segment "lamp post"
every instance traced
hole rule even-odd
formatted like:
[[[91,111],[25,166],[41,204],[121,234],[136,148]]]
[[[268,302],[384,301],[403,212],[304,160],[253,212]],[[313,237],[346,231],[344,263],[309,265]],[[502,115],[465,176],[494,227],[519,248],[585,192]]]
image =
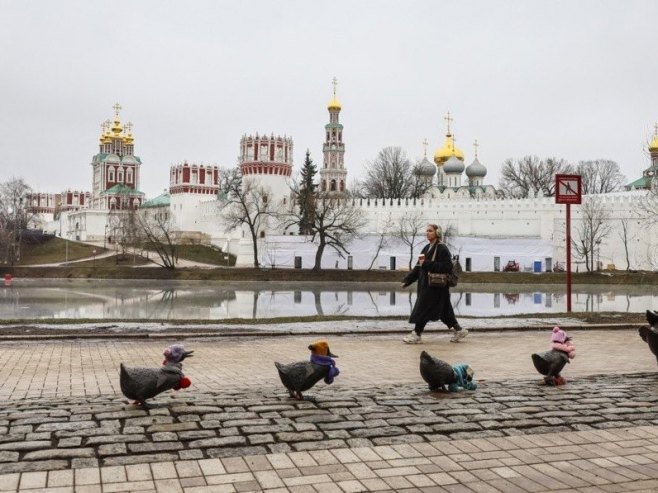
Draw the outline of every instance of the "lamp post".
[[[109,225],[105,224],[104,231],[104,240],[103,247],[104,251],[106,249],[107,231],[108,226]]]
[[[601,270],[600,265],[600,248],[601,240],[599,239],[595,241],[597,248],[597,259],[596,270],[599,271]]]

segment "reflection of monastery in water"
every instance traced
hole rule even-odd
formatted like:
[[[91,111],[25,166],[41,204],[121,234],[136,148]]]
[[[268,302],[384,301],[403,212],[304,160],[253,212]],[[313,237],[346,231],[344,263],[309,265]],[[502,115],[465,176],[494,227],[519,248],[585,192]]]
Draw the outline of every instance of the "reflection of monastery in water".
[[[454,253],[459,253],[466,271],[499,271],[509,260],[516,260],[524,270],[550,270],[556,262],[565,262],[565,229],[564,206],[556,205],[554,198],[535,195],[525,199],[504,200],[498,197],[495,188],[485,182],[487,168],[480,160],[476,147],[473,160],[467,166],[464,152],[455,145],[452,118],[448,115],[444,143],[434,154],[433,164],[426,156],[414,170],[418,177],[432,186],[421,199],[395,198],[357,199],[353,201],[367,220],[363,239],[348,246],[352,258],[342,258],[330,250],[325,250],[323,268],[404,268],[408,265],[410,255],[407,247],[394,239],[394,231],[405,218],[417,217],[421,223],[432,222],[451,232],[450,246]],[[33,211],[40,214],[42,224],[34,224],[65,238],[106,244],[112,242],[114,231],[113,214],[127,208],[144,207],[171,219],[177,236],[214,244],[237,256],[237,265],[250,266],[253,261],[253,246],[249,235],[241,230],[229,230],[219,217],[227,199],[220,191],[219,167],[185,162],[171,165],[169,191],[148,201],[139,190],[141,159],[136,155],[131,123],[121,124],[119,106],[115,104],[115,117],[102,125],[98,153],[92,157],[92,192],[69,191],[58,194],[35,193],[31,198]],[[598,201],[605,211],[610,232],[596,247],[596,261],[604,268],[626,269],[627,253],[631,269],[658,269],[658,224],[647,224],[639,205],[658,172],[658,127],[649,148],[651,162],[641,178],[631,183],[627,192],[584,197],[584,201]],[[243,136],[239,144],[240,168],[244,180],[257,180],[268,192],[268,199],[285,208],[291,208],[290,179],[294,174],[292,138],[283,136],[256,134]],[[273,220],[260,226],[258,245],[261,264],[269,267],[292,268],[298,258],[304,268],[312,265],[316,247],[294,229],[286,229]],[[337,99],[335,85],[333,95],[327,107],[330,121],[325,125],[319,181],[320,190],[343,196],[347,187],[344,127],[340,120],[342,105]],[[572,210],[572,235],[575,239],[582,224],[581,208],[575,205]],[[383,232],[388,238],[375,260],[372,254]],[[626,227],[625,241],[621,230]]]
[[[361,284],[357,286],[328,287],[310,284],[304,290],[293,284],[278,286],[274,289],[263,289],[255,283],[250,287],[242,283],[186,283],[141,281],[113,281],[101,284],[80,280],[65,282],[54,280],[36,283],[19,285],[0,291],[0,317],[7,319],[39,318],[44,319],[112,319],[189,321],[198,320],[201,325],[207,320],[250,319],[327,315],[340,315],[364,317],[391,316],[407,317],[416,296],[415,290],[402,288],[382,289],[381,285]],[[566,311],[565,287],[544,285],[541,292],[534,291],[532,287],[519,286],[503,293],[495,291],[479,292],[457,288],[453,290],[452,301],[457,315],[480,317],[543,313],[561,313]],[[580,312],[600,311],[639,312],[658,305],[658,294],[637,286],[622,286],[618,288],[573,286],[573,311]],[[301,322],[299,328],[304,331],[308,325]]]

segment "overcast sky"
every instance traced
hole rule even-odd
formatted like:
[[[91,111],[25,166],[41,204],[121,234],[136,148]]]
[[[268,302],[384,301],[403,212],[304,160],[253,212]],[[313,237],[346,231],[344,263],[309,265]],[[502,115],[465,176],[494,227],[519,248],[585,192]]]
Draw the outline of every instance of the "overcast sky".
[[[602,158],[616,160],[629,181],[638,178],[649,163],[645,148],[658,116],[658,59],[656,55],[658,7],[657,1],[440,1],[284,0],[274,1],[18,1],[0,0],[0,182],[17,175],[38,191],[92,190],[90,158],[97,153],[101,122],[112,117],[114,102],[122,104],[121,119],[134,123],[135,153],[142,158],[141,189],[151,198],[169,186],[169,166],[184,161],[234,167],[242,134],[285,134],[294,138],[294,169],[300,168],[307,147],[316,163],[320,164],[332,77],[337,77],[349,181],[362,175],[363,166],[385,146],[401,146],[412,159],[423,158],[423,139],[428,138],[430,157],[444,142],[446,112],[451,111],[457,147],[463,149],[467,166],[473,159],[473,140],[479,140],[479,159],[489,170],[484,182],[497,185],[502,161],[530,154],[560,157],[572,162]]]

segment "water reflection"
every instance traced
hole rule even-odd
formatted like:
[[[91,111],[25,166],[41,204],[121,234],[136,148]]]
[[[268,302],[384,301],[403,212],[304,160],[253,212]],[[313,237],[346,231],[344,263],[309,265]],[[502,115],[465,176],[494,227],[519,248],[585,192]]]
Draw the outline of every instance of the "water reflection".
[[[178,282],[146,281],[21,280],[0,290],[0,317],[7,319],[33,318],[156,319],[194,319],[259,318],[293,316],[336,315],[371,316],[408,316],[416,297],[414,290],[400,288],[396,283],[293,283],[267,283],[264,290],[262,282],[227,283],[200,281]],[[473,285],[452,289],[452,303],[458,316],[490,316],[560,312],[566,312],[566,294],[563,286],[546,286]],[[583,312],[613,311],[626,312],[640,312],[658,307],[658,298],[651,287],[627,286],[618,287],[574,286],[572,297],[572,311]]]

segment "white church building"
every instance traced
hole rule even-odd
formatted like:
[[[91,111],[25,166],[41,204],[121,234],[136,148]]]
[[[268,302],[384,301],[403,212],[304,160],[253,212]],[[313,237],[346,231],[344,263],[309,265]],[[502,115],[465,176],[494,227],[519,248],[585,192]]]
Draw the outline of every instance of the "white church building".
[[[433,164],[425,157],[416,172],[432,186],[421,199],[392,198],[348,199],[361,210],[366,222],[362,237],[347,245],[350,254],[344,258],[327,248],[323,257],[323,268],[355,269],[378,268],[407,269],[410,259],[409,247],[396,238],[394,232],[404,217],[413,217],[422,222],[416,253],[423,246],[424,223],[436,223],[449,233],[447,243],[467,271],[499,271],[511,260],[518,262],[522,270],[545,271],[565,262],[566,231],[565,206],[556,204],[554,197],[533,196],[525,199],[501,199],[493,186],[485,183],[487,169],[479,160],[476,149],[474,160],[466,166],[463,152],[455,146],[448,115],[448,127],[443,146],[436,151]],[[253,266],[253,243],[246,229],[227,230],[220,215],[227,202],[220,192],[218,166],[183,162],[171,166],[169,191],[148,201],[139,190],[141,159],[135,155],[131,124],[122,125],[119,114],[120,107],[115,104],[115,117],[104,124],[99,143],[99,151],[92,159],[92,192],[68,191],[59,194],[33,193],[30,198],[32,210],[42,218],[33,225],[70,240],[112,244],[111,215],[127,208],[155,207],[166,211],[178,236],[213,244],[237,256],[237,266]],[[597,201],[606,212],[609,233],[595,246],[595,259],[602,268],[627,269],[646,270],[658,270],[658,224],[648,221],[640,206],[658,173],[658,129],[649,147],[651,161],[642,178],[632,183],[629,191],[583,197],[583,201]],[[290,189],[293,173],[293,140],[288,136],[256,134],[243,136],[240,141],[240,168],[243,179],[256,180],[267,190],[269,198],[284,207],[293,207]],[[279,268],[312,267],[317,246],[296,230],[271,223],[258,232],[258,249],[261,266]],[[343,126],[340,122],[341,105],[337,98],[335,92],[328,105],[329,121],[325,126],[322,164],[319,171],[319,190],[346,197],[347,180]],[[572,238],[576,239],[581,225],[580,205],[572,207]],[[574,257],[573,270],[584,270]]]

